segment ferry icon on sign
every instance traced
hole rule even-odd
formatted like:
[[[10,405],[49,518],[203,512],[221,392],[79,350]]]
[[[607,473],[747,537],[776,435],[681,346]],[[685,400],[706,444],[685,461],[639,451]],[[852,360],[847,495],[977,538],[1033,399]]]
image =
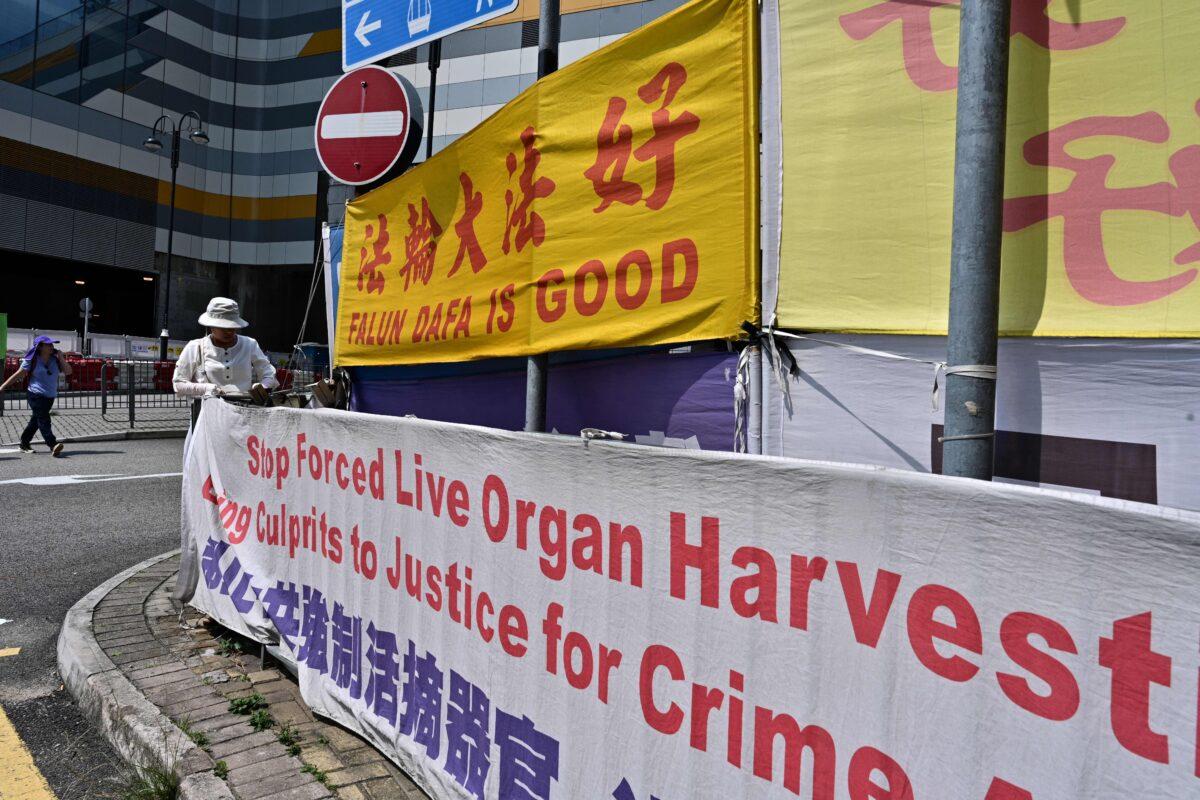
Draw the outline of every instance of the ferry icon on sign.
[[[407,26],[410,36],[414,36],[429,30],[432,17],[432,9],[430,0],[409,0],[407,14]]]

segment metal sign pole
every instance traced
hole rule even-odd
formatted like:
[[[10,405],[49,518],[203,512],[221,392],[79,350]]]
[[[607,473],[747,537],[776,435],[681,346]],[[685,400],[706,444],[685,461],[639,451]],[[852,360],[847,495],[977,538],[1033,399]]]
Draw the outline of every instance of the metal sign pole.
[[[983,0],[963,0],[961,12],[960,45],[950,290],[943,474],[990,480],[993,475],[997,348],[1009,51],[1010,4]]]
[[[432,157],[434,128],[434,117],[436,101],[437,75],[441,59],[441,38],[430,42],[429,47],[428,67],[430,75],[430,84],[428,96],[429,107],[427,113],[426,148],[426,160]]]
[[[537,354],[527,358],[525,431],[542,432],[546,430],[547,385],[548,381],[548,354]],[[539,12],[538,73],[539,79],[556,71],[558,67],[560,32],[560,0],[541,0]]]

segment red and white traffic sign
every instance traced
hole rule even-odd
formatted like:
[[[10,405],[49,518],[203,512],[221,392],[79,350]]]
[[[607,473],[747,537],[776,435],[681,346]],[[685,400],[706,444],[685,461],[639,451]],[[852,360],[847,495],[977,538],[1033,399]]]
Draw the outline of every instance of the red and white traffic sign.
[[[411,137],[419,135],[410,117],[419,106],[415,91],[409,83],[392,72],[379,66],[366,66],[343,75],[328,91],[319,109],[315,129],[315,147],[322,167],[335,179],[348,185],[362,185],[379,179],[392,169],[405,151]]]

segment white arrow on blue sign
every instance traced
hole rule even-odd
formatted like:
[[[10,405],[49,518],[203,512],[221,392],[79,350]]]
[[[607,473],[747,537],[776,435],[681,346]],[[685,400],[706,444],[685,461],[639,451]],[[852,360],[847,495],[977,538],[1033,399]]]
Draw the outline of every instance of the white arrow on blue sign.
[[[342,36],[343,70],[347,72],[362,66],[378,62],[385,58],[517,9],[519,0],[343,0],[342,19]]]

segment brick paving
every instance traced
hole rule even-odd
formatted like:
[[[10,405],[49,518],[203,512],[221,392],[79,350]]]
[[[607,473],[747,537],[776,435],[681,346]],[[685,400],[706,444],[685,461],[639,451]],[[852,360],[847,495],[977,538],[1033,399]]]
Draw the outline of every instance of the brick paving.
[[[97,605],[92,621],[96,641],[127,678],[152,702],[218,763],[225,762],[228,786],[239,800],[424,800],[427,796],[390,761],[359,737],[337,725],[315,718],[301,698],[298,686],[290,676],[273,667],[262,669],[258,654],[240,651],[239,639],[191,608],[184,610],[185,629],[179,625],[179,608],[170,598],[179,559],[175,556],[138,573],[119,585]],[[275,725],[256,732],[245,715],[230,712],[230,700],[260,694]],[[299,738],[291,748],[279,740],[284,724]]]

